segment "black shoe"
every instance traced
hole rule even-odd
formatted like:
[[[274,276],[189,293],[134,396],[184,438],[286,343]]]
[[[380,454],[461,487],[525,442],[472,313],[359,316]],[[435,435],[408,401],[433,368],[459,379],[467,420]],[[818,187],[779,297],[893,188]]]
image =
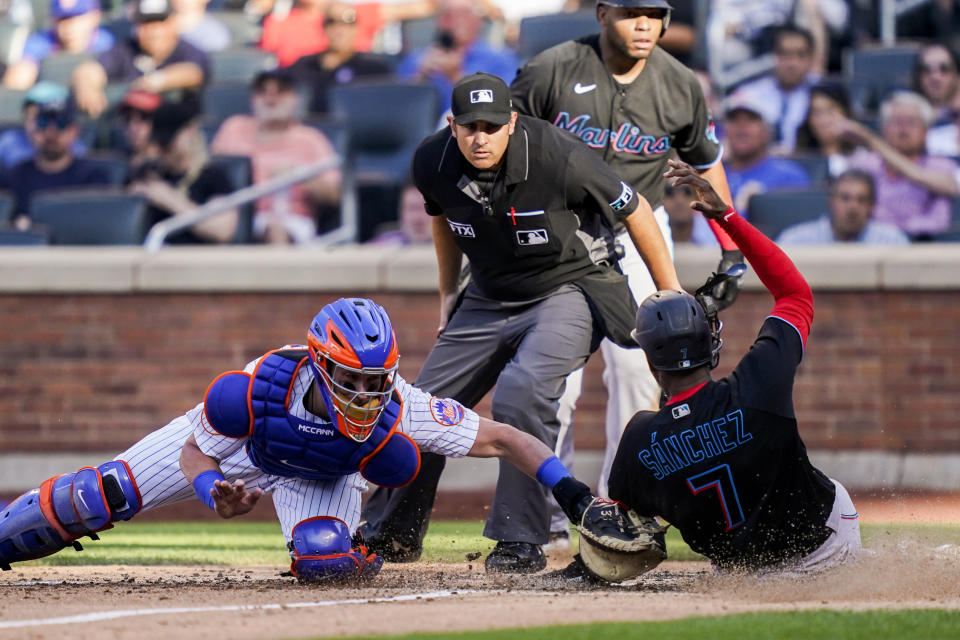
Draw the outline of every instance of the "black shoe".
[[[358,530],[358,535],[362,536],[367,549],[381,557],[387,562],[396,563],[411,563],[419,560],[422,553],[422,546],[419,542],[375,535],[368,538],[366,533],[369,529],[364,523]]]
[[[500,541],[485,559],[486,572],[513,573],[533,573],[543,570],[547,563],[546,558],[540,545],[523,542],[506,542]]]
[[[544,580],[556,580],[562,584],[578,588],[587,588],[610,585],[607,582],[599,578],[589,571],[584,564],[579,554],[577,554],[569,565],[564,568],[544,575]]]

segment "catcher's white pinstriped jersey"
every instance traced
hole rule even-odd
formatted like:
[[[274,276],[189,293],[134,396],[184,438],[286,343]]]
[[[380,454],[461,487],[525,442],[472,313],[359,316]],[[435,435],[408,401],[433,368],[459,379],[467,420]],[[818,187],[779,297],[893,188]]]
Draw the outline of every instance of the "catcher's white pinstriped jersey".
[[[256,488],[273,492],[273,499],[285,538],[289,541],[294,524],[312,517],[324,515],[340,518],[354,531],[359,520],[362,491],[368,486],[359,473],[325,481],[312,481],[267,475],[252,465],[245,448],[246,438],[232,438],[215,433],[205,419],[202,402],[164,427],[152,433],[116,458],[127,462],[140,489],[144,510],[196,497],[193,488],[180,471],[179,458],[184,441],[193,433],[202,452],[219,460],[221,469],[227,481],[243,479],[248,489]],[[411,437],[421,450],[452,457],[463,457],[470,451],[477,437],[479,419],[476,413],[450,400],[439,400],[409,384],[398,375],[395,386],[404,404],[398,430]],[[296,418],[321,425],[331,424],[306,411],[302,401],[314,379],[312,367],[301,367],[294,382],[288,409]],[[251,374],[259,360],[246,365],[244,371]]]

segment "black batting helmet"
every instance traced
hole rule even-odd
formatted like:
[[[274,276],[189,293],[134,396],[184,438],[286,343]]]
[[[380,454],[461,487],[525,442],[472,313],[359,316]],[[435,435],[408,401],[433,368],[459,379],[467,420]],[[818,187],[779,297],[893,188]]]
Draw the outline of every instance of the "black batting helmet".
[[[651,368],[663,371],[687,371],[706,364],[713,368],[717,364],[722,341],[719,337],[719,325],[715,328],[708,319],[704,309],[693,296],[681,291],[666,290],[657,292],[647,297],[639,307],[636,318],[636,326],[631,335],[645,353]]]
[[[667,0],[598,0],[597,4],[628,8],[651,8],[664,9],[664,13],[662,29],[665,31],[669,25],[672,9],[672,7]]]

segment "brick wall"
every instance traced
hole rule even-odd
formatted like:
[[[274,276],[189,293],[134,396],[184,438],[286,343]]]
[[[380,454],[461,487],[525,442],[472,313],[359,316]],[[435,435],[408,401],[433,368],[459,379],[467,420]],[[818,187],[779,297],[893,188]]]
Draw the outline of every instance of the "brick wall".
[[[197,403],[210,380],[224,370],[237,368],[270,348],[303,340],[305,327],[311,317],[333,294],[250,294],[0,295],[0,451],[119,450]],[[934,292],[865,291],[816,293],[817,316],[795,392],[803,436],[810,448],[909,450],[935,452],[960,451],[960,339],[960,291]],[[433,341],[436,313],[434,293],[390,293],[372,295],[391,312],[401,346],[401,374],[412,380]],[[772,302],[765,292],[744,292],[734,308],[724,313],[726,345],[719,374],[725,374],[749,345]],[[590,361],[577,417],[576,440],[579,448],[601,448],[604,396],[600,380],[602,362],[598,356]],[[489,413],[488,400],[479,409]]]

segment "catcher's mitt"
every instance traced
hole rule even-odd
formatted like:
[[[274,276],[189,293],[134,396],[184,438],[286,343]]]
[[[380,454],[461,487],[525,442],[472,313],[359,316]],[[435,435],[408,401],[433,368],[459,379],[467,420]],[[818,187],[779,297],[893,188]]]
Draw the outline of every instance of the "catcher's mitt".
[[[667,557],[664,536],[666,529],[653,519],[639,516],[634,512],[626,509],[619,503],[595,498],[586,509],[578,527],[580,534],[580,554],[587,569],[598,578],[611,582],[617,582],[633,578],[654,568]]]

